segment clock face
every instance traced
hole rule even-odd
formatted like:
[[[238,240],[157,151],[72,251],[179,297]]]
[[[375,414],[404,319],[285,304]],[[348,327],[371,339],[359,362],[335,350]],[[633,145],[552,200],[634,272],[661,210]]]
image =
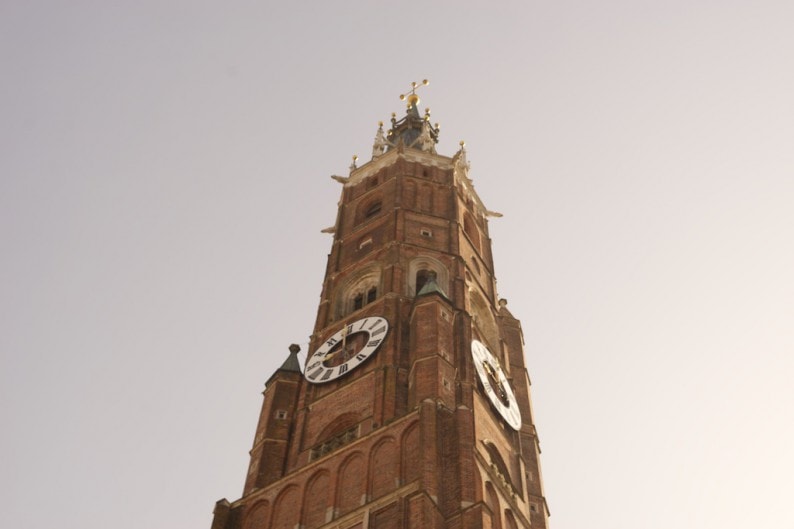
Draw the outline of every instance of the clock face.
[[[329,382],[342,376],[356,368],[370,356],[375,353],[383,341],[388,331],[389,325],[387,320],[382,317],[367,317],[346,325],[331,337],[314,352],[308,360],[304,374],[308,381],[317,384]]]
[[[503,371],[498,361],[484,344],[476,340],[472,340],[471,350],[476,370],[486,394],[494,407],[512,429],[517,430],[521,429],[521,416],[515,396]]]

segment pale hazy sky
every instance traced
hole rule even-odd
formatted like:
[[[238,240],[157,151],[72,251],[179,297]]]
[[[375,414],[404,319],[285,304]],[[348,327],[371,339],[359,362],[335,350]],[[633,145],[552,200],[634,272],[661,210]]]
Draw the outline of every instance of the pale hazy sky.
[[[0,4],[0,420],[0,526],[30,529],[208,529],[215,500],[240,496],[265,381],[296,341],[307,350],[331,239],[319,231],[333,224],[340,188],[328,175],[344,174],[354,153],[367,160],[378,121],[404,110],[397,97],[413,81],[430,78],[422,99],[441,126],[440,154],[452,155],[465,138],[476,188],[487,207],[505,215],[490,222],[500,294],[523,323],[552,529],[618,529],[794,527],[794,328],[794,3],[787,1],[639,1],[471,2],[37,1],[6,0]]]

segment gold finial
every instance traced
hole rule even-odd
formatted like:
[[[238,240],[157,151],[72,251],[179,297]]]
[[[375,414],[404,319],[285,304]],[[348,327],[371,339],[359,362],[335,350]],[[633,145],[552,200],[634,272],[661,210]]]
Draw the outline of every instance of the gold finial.
[[[357,162],[358,158],[358,156],[353,154],[352,159],[354,163]]]
[[[420,100],[416,92],[417,89],[420,85],[416,82],[411,82],[411,88],[410,93],[402,94],[401,93],[399,97],[401,101],[408,101],[407,105],[409,108],[415,105],[418,105]],[[421,82],[421,85],[425,86],[429,85],[429,80],[425,79]]]
[[[378,123],[379,127],[382,127],[383,125],[383,121],[379,121]]]
[[[460,143],[461,148],[465,147],[465,142],[464,140],[460,140],[459,145]]]

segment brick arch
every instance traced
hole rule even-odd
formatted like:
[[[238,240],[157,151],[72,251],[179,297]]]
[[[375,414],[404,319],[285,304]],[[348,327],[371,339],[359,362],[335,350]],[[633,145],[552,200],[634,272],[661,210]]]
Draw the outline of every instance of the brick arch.
[[[243,529],[260,529],[267,526],[269,510],[270,504],[266,501],[259,501],[251,506],[247,511],[242,525]]]
[[[313,444],[313,446],[323,442],[348,429],[360,422],[359,415],[354,412],[349,412],[334,417],[329,423],[318,435]]]
[[[313,461],[335,451],[339,448],[356,440],[359,434],[359,426],[360,418],[358,414],[352,413],[342,414],[331,419],[319,434],[315,436],[314,442],[311,446],[310,456],[309,460]]]
[[[401,451],[400,464],[401,462],[401,473],[400,480],[401,484],[407,484],[419,478],[421,474],[421,451],[419,445],[419,422],[415,421],[404,430],[400,443]]]
[[[299,509],[295,509],[300,502],[299,491],[297,485],[289,485],[279,494],[274,503],[273,512],[273,519],[270,527],[273,529],[293,529],[299,522]]]
[[[338,476],[336,500],[336,511],[339,516],[343,515],[359,507],[365,499],[366,489],[365,490],[367,472],[365,459],[361,452],[355,452],[345,459],[340,465],[337,474]]]
[[[397,488],[399,481],[398,446],[393,437],[386,437],[378,442],[372,449],[370,453],[369,466],[369,482],[368,498],[373,499],[378,498]]]
[[[415,296],[420,288],[417,282],[417,276],[420,272],[424,271],[432,273],[438,285],[445,294],[449,295],[449,272],[446,266],[440,261],[429,256],[421,256],[412,260],[409,264],[408,280],[406,286],[406,294],[411,297]]]
[[[491,526],[492,529],[502,529],[501,516],[501,507],[498,495],[492,483],[488,481],[485,484],[485,492],[484,496],[485,502],[489,509],[492,521]]]
[[[518,525],[512,512],[510,509],[505,509],[504,513],[505,525],[505,529],[518,529]]]
[[[316,472],[309,480],[306,486],[303,500],[302,521],[301,526],[309,528],[318,527],[326,523],[326,518],[329,506],[332,506],[331,497],[332,497],[330,473],[327,470],[323,469]]]

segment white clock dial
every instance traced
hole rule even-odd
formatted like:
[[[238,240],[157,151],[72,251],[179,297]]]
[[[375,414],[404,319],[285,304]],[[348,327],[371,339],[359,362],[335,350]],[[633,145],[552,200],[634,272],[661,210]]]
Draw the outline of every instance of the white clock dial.
[[[494,407],[507,423],[511,427],[515,430],[521,429],[521,414],[512,389],[498,361],[484,344],[476,340],[472,340],[471,351],[477,373],[483,386],[485,392]]]
[[[313,353],[307,361],[304,376],[309,382],[317,384],[329,382],[338,378],[353,370],[361,364],[379,348],[389,329],[388,321],[382,317],[367,317],[346,325],[332,336]]]

